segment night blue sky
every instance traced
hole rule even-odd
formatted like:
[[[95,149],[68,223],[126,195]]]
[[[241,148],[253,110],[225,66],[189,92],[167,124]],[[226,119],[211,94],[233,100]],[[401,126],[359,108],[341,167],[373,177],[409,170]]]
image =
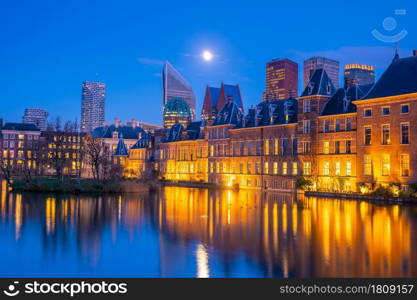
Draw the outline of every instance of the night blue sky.
[[[394,45],[377,40],[371,34],[371,30],[379,29],[381,33],[392,35],[406,29],[409,33],[399,44],[401,56],[409,56],[412,49],[417,49],[417,0],[379,1],[247,1],[115,1],[43,1],[2,0],[0,6],[0,81],[1,117],[8,121],[20,121],[25,107],[41,107],[47,109],[52,116],[60,116],[65,119],[79,119],[80,107],[81,83],[85,80],[99,80],[107,84],[106,119],[111,122],[115,116],[123,120],[134,118],[144,122],[161,123],[162,86],[160,73],[162,61],[169,60],[191,83],[196,93],[199,113],[206,84],[216,86],[222,83],[240,84],[245,107],[258,103],[261,99],[265,84],[265,64],[268,60],[279,57],[287,57],[298,62],[300,71],[300,83],[303,60],[313,55],[321,55],[340,60],[342,65],[349,63],[373,63],[379,76],[392,58]],[[399,25],[389,33],[381,26],[385,17],[395,17]],[[204,49],[210,49],[216,56],[210,63],[202,61],[199,55]],[[394,15],[394,9],[407,9],[406,15]]]

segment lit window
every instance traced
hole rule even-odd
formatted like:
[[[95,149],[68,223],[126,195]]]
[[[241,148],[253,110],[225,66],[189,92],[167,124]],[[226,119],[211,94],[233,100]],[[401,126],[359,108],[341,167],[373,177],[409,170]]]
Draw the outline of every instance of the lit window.
[[[372,160],[371,155],[364,155],[364,175],[372,175]]]
[[[350,161],[347,161],[346,164],[346,176],[351,176],[352,174],[352,165]]]
[[[297,175],[298,173],[298,166],[297,162],[293,162],[292,165],[292,175]]]
[[[269,164],[270,163],[266,162],[264,164],[264,173],[267,174],[269,173]]]
[[[324,141],[323,144],[323,153],[325,154],[329,154],[330,150],[330,145],[329,141]]]
[[[400,157],[400,172],[401,176],[409,176],[410,170],[410,162],[409,155],[407,154],[401,154]]]
[[[287,175],[288,170],[287,166],[287,162],[283,162],[282,165],[282,173],[283,175]]]
[[[389,176],[390,174],[390,155],[388,154],[383,154],[382,157],[382,176]]]
[[[269,141],[268,139],[264,141],[264,149],[265,155],[269,155]]]
[[[323,175],[329,175],[330,173],[330,163],[328,162],[324,162],[323,167]]]
[[[279,153],[279,141],[280,140],[276,139],[274,141],[274,155],[278,155]]]
[[[274,162],[273,165],[273,174],[276,174],[274,175],[278,174],[278,162]]]
[[[311,175],[311,162],[304,162],[303,165],[303,174],[309,176],[307,175]]]
[[[341,172],[340,163],[341,162],[336,162],[335,165],[335,175],[339,176]]]

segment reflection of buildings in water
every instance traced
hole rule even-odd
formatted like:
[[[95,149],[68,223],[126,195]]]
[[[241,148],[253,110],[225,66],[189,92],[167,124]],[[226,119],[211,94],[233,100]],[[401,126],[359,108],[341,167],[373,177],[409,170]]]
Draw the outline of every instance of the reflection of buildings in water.
[[[236,254],[243,251],[247,257],[263,266],[265,276],[285,276],[310,277],[314,276],[351,277],[365,276],[369,277],[386,276],[391,277],[416,276],[416,241],[412,239],[416,231],[416,221],[410,219],[410,209],[396,205],[388,206],[381,206],[365,202],[328,199],[302,198],[295,201],[290,194],[263,194],[247,191],[236,193],[229,191],[212,191],[203,195],[201,190],[167,187],[164,194],[166,199],[160,203],[162,207],[160,217],[161,231],[183,241],[197,240],[220,252],[226,266],[225,272]]]

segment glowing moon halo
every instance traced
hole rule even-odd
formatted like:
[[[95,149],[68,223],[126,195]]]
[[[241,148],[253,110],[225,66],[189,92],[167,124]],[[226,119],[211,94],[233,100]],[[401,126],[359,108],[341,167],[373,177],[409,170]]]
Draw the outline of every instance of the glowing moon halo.
[[[202,53],[202,58],[206,61],[211,61],[213,59],[213,55],[210,51],[206,50]]]

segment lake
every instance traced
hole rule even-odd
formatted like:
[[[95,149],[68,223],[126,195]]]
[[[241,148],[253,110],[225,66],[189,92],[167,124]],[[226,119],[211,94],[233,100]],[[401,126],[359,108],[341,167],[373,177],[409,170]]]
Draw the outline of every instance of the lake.
[[[417,206],[410,206],[374,204],[364,201],[309,198],[299,195],[280,193],[264,193],[253,191],[210,190],[178,187],[166,187],[157,192],[149,194],[130,194],[119,196],[56,195],[36,193],[2,193],[0,207],[0,265],[2,277],[303,277],[417,277]]]

